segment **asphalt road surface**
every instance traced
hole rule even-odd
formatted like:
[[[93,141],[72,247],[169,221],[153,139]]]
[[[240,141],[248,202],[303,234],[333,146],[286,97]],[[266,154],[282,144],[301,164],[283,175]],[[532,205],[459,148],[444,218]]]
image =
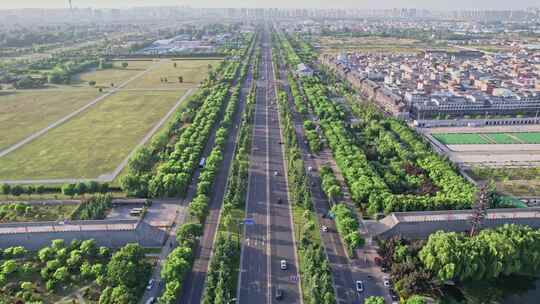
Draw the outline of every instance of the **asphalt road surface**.
[[[245,225],[245,239],[242,246],[238,293],[238,303],[302,303],[299,285],[295,245],[285,172],[278,113],[276,103],[269,31],[265,30],[262,36],[262,58],[259,68],[259,78],[257,82],[256,102],[253,135],[248,184],[248,192],[246,206],[246,217],[253,220],[253,225]],[[282,289],[284,298],[276,301],[275,296],[277,289]],[[281,270],[281,260],[287,261],[287,269]]]

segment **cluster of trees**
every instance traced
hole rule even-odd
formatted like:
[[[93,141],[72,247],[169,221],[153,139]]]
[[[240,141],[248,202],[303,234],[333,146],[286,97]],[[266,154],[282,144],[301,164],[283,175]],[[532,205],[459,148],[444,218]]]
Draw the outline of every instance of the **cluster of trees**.
[[[47,75],[47,79],[48,83],[57,84],[69,84],[73,75],[80,73],[92,67],[98,66],[99,61],[95,59],[89,59],[73,60],[74,59],[57,64]]]
[[[83,241],[73,240],[70,244],[66,244],[64,240],[52,240],[51,245],[41,249],[36,253],[30,253],[22,247],[14,247],[4,250],[0,255],[0,284],[7,300],[23,300],[27,302],[39,302],[44,300],[42,288],[45,287],[48,291],[53,293],[60,287],[84,284],[94,282],[104,289],[100,298],[92,299],[102,304],[116,304],[137,303],[139,298],[150,275],[151,267],[145,258],[143,249],[138,244],[129,244],[119,250],[111,257],[111,250],[106,247],[98,247],[93,239]],[[20,283],[5,285],[11,278],[15,279]],[[32,282],[27,280],[31,278],[38,278],[41,282]]]
[[[176,238],[178,245],[168,256],[163,265],[161,276],[165,284],[165,288],[163,294],[159,299],[159,303],[164,304],[171,304],[177,302],[181,295],[183,283],[187,275],[191,270],[194,259],[193,251],[197,243],[197,239],[202,235],[202,224],[198,223],[187,223],[178,227],[176,235]]]
[[[354,201],[365,206],[366,210],[370,213],[417,210],[460,209],[470,207],[475,195],[476,189],[457,173],[450,163],[436,155],[422,139],[404,124],[394,119],[385,117],[372,108],[352,105],[355,115],[359,116],[361,122],[359,126],[352,127],[344,123],[345,116],[342,107],[331,100],[322,80],[317,77],[303,77],[301,82],[308,101],[321,121],[320,125],[333,153],[337,163],[344,175]],[[294,50],[286,39],[282,39],[282,44],[288,52],[288,60],[291,65],[298,58],[293,54]],[[295,42],[299,44],[306,42]]]
[[[332,169],[328,166],[324,166],[320,168],[321,186],[323,191],[328,199],[331,203],[335,203],[341,197],[342,193],[341,188],[337,179]]]
[[[84,182],[64,184],[61,188],[62,194],[72,197],[76,195],[92,194],[99,193],[107,193],[110,189],[108,183],[101,183],[94,181],[90,181],[88,182]]]
[[[144,249],[137,244],[127,244],[118,251],[114,253],[106,267],[106,271],[103,278],[105,288],[101,294],[98,304],[136,304],[144,293],[145,287],[151,275],[151,265],[145,257]]]
[[[318,132],[316,128],[316,124],[312,121],[308,120],[304,120],[304,128],[305,132],[304,132],[309,144],[310,149],[313,153],[317,153],[321,151],[323,147],[323,145]]]
[[[359,229],[359,225],[357,220],[353,212],[349,207],[344,204],[335,204],[331,210],[335,216],[336,226],[338,231],[346,246],[349,256],[354,256],[354,250],[358,248],[364,244],[364,239],[360,236]]]
[[[28,195],[35,195],[33,194],[41,195],[45,193],[56,193],[60,192],[65,195],[71,197],[78,195],[101,193],[106,193],[110,191],[109,183],[101,183],[94,181],[90,181],[88,182],[84,182],[65,184],[60,187],[55,186],[35,185],[21,185],[17,184],[13,185],[7,184],[2,184],[0,188],[0,192],[6,196],[11,195],[15,196]]]
[[[9,195],[18,196],[25,194],[28,195],[37,194],[41,195],[47,191],[47,188],[43,185],[36,185],[38,186],[30,185],[26,186],[22,185],[17,185],[3,184],[1,188],[1,193],[7,196]]]
[[[434,273],[438,279],[444,281],[448,280],[465,281],[476,281],[489,280],[503,275],[507,276],[513,274],[526,274],[535,275],[540,272],[540,257],[537,253],[540,247],[540,231],[534,230],[527,226],[506,225],[499,228],[482,230],[479,234],[472,237],[465,236],[464,234],[439,232],[432,234],[419,253],[419,257],[426,269]]]
[[[426,242],[423,240],[416,240],[412,241],[404,239],[400,237],[395,237],[379,243],[378,253],[381,258],[381,266],[385,267],[390,270],[390,274],[395,290],[401,297],[406,299],[418,294],[429,295],[435,295],[440,294],[441,286],[441,282],[436,280],[433,276],[431,272],[426,270],[418,257],[418,253]]]
[[[8,203],[4,204],[0,204],[0,222],[5,221],[9,221],[13,220],[19,216],[25,216],[29,215],[34,212],[33,211],[33,206],[25,203]]]
[[[112,208],[112,196],[109,194],[99,194],[91,198],[84,200],[73,213],[71,216],[71,219],[76,220],[95,220],[104,219],[108,210]]]
[[[214,246],[214,254],[210,263],[208,271],[205,289],[202,302],[203,304],[226,303],[230,303],[231,300],[236,297],[236,284],[238,275],[236,271],[239,265],[240,249],[240,243],[229,234],[219,233]]]
[[[364,304],[385,304],[386,302],[384,298],[385,297],[375,296],[371,296],[367,298],[366,298],[364,302]],[[426,304],[427,302],[424,297],[418,296],[414,296],[409,298],[403,303],[406,304]]]
[[[428,295],[432,297],[469,298],[471,303],[492,303],[499,302],[505,295],[528,289],[540,271],[540,259],[537,254],[540,243],[540,231],[532,229],[527,226],[521,226],[512,224],[493,229],[485,229],[473,237],[462,233],[440,231],[430,236],[427,240],[409,240],[397,237],[381,242],[378,251],[382,261],[382,265],[390,269],[390,274],[397,292],[404,298],[414,304],[423,299],[414,295]],[[454,284],[444,285],[452,280]],[[520,282],[515,287],[513,282]]]

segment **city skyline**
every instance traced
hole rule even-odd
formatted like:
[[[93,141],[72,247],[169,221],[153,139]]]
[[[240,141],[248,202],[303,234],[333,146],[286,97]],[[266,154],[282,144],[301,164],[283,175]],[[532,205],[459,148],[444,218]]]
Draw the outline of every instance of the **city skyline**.
[[[115,0],[114,2],[103,0],[73,0],[73,7],[80,8],[85,8],[89,7],[98,8],[123,8],[147,6],[186,6],[206,8],[223,8],[227,7],[236,8],[244,7],[249,8],[320,8],[324,9],[335,8],[382,9],[401,8],[412,8],[434,10],[476,10],[480,9],[491,10],[515,10],[524,9],[529,7],[538,6],[536,1],[532,0],[519,0],[511,2],[496,0],[498,1],[481,0],[472,2],[464,0],[448,1],[440,1],[436,3],[428,0],[420,0],[408,1],[407,5],[403,5],[402,1],[396,0],[386,0],[382,1],[370,0],[358,1],[352,0],[318,1],[300,0],[292,2],[283,0],[267,1],[241,0],[225,0],[221,1],[211,0],[185,0],[181,1],[175,0],[157,0],[150,3],[145,0]],[[0,3],[0,9],[37,8],[64,8],[68,7],[68,0],[23,0],[15,2]]]

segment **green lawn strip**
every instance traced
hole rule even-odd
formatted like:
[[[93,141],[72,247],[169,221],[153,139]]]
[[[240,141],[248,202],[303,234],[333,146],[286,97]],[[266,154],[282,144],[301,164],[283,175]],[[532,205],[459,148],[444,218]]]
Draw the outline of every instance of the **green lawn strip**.
[[[490,144],[495,144],[498,142],[495,139],[495,138],[488,136],[490,135],[485,133],[481,133],[477,135],[484,139]]]
[[[488,138],[489,138],[496,144],[519,144],[520,142],[516,140],[507,134],[503,133],[485,133],[481,135]]]
[[[511,134],[520,140],[528,144],[540,144],[540,132],[526,132],[520,133],[522,132],[518,133],[509,133]]]
[[[431,135],[442,143],[448,145],[472,144],[488,144],[491,142],[488,139],[481,137],[480,134],[468,133],[434,133]]]
[[[0,149],[5,148],[46,127],[50,124],[78,109],[98,97],[101,94],[96,90],[59,92],[43,90],[39,91],[28,91],[20,90],[20,91],[5,93],[0,92]]]
[[[200,84],[202,80],[204,80],[208,73],[213,68],[208,68],[210,65],[214,68],[218,65],[221,60],[202,60],[185,60],[181,61],[163,60],[159,63],[159,66],[139,78],[128,84],[125,88],[128,89],[162,89],[194,87]],[[181,83],[179,77],[183,78]]]
[[[111,96],[88,111],[66,123],[18,150],[0,159],[0,179],[39,179],[62,178],[94,178],[106,173],[110,173],[164,114],[170,109],[183,92],[120,92]]]

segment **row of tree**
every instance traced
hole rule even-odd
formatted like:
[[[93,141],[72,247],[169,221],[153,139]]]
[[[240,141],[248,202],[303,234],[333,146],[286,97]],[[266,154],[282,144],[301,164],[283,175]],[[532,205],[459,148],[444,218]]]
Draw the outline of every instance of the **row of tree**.
[[[206,284],[203,296],[203,303],[228,303],[235,297],[237,277],[236,269],[238,269],[240,260],[240,240],[241,236],[240,225],[243,217],[237,215],[243,214],[247,189],[247,181],[249,165],[249,153],[251,146],[252,127],[255,105],[255,99],[256,87],[254,81],[247,99],[239,131],[237,144],[228,179],[228,185],[225,194],[221,214],[221,219],[213,256],[209,266]],[[257,66],[261,54],[257,52],[253,73],[256,80]],[[236,230],[236,238],[234,233]]]
[[[187,223],[182,225],[177,229],[176,238],[178,245],[167,257],[163,265],[161,276],[165,284],[165,288],[163,293],[159,299],[159,303],[164,304],[171,304],[177,302],[181,295],[183,283],[187,275],[191,270],[194,259],[194,255],[193,251],[197,243],[198,238],[202,235],[202,224],[198,223]]]
[[[482,230],[478,235],[471,237],[452,232],[448,233],[440,232],[431,235],[425,245],[419,253],[419,257],[426,269],[433,272],[440,280],[474,281],[489,280],[503,275],[507,276],[516,273],[536,275],[540,272],[540,257],[537,253],[540,248],[540,231],[534,230],[527,226],[507,225],[493,230],[489,229]]]
[[[298,246],[298,253],[300,257],[300,274],[302,278],[302,287],[304,295],[310,295],[303,298],[310,303],[334,304],[336,298],[333,287],[329,262],[320,243],[320,239],[313,236],[320,233],[314,219],[312,199],[305,167],[298,144],[298,140],[290,110],[288,95],[278,86],[278,100],[280,120],[287,163],[288,184],[290,193],[293,199],[292,203],[296,204],[298,208],[305,211],[302,217],[303,224],[300,231],[300,238]],[[279,65],[282,62],[280,57],[278,58],[279,51],[274,49],[274,64],[278,65],[274,70],[279,72]]]
[[[191,269],[194,261],[194,256],[193,251],[197,244],[197,240],[203,231],[203,227],[208,211],[209,197],[220,165],[223,159],[221,152],[224,146],[232,124],[233,117],[237,107],[239,99],[239,90],[240,86],[238,83],[229,93],[228,102],[226,107],[224,116],[216,135],[213,148],[201,171],[197,187],[197,195],[189,205],[187,212],[192,216],[197,219],[197,222],[184,224],[177,231],[177,235],[178,247],[169,254],[163,268],[161,275],[165,282],[165,291],[158,301],[163,304],[176,303],[180,296],[185,278]],[[243,78],[247,74],[241,73]],[[242,64],[247,65],[248,61]]]
[[[346,246],[349,256],[354,256],[354,250],[360,247],[364,244],[364,240],[361,236],[359,232],[359,225],[354,213],[347,205],[343,204],[335,204],[331,209],[335,216],[336,226],[338,231]]]

